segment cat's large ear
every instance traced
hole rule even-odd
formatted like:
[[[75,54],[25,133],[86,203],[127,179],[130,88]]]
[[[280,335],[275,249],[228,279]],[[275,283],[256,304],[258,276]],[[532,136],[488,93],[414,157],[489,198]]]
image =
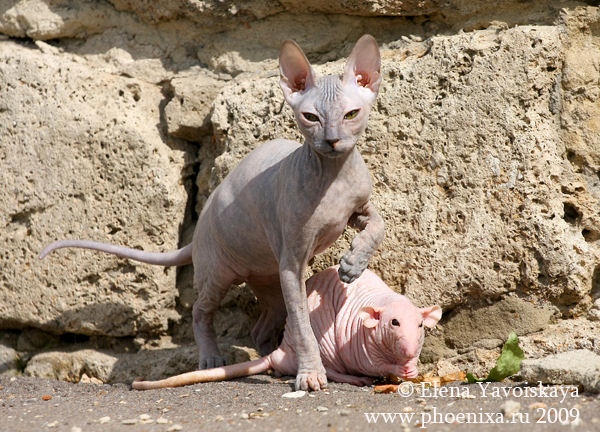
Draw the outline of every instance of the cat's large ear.
[[[375,38],[367,34],[361,37],[355,45],[344,68],[343,84],[354,83],[359,86],[366,88],[377,94],[381,81],[380,66],[381,62],[379,49]]]
[[[293,40],[286,40],[281,47],[279,59],[280,69],[280,85],[283,91],[285,98],[289,104],[293,106],[300,92],[307,90],[315,85],[315,74],[309,62],[300,47]]]

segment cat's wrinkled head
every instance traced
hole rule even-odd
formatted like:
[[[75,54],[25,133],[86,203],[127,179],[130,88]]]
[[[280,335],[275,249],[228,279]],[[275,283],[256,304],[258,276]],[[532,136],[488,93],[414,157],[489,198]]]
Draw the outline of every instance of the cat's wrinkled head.
[[[371,105],[376,98],[381,80],[380,69],[380,56],[377,43],[371,35],[364,35],[357,42],[347,62],[342,76],[331,75],[322,77],[317,76],[300,47],[293,41],[286,41],[282,46],[280,54],[280,84],[286,100],[293,109],[299,128],[309,144],[316,152],[325,157],[338,157],[349,153],[354,147],[359,136],[366,127]]]

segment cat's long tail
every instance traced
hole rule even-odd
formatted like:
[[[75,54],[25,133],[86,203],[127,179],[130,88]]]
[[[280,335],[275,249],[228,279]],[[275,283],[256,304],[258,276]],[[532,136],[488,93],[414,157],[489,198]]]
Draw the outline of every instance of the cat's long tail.
[[[39,259],[42,259],[51,252],[56,249],[63,248],[80,248],[96,250],[116,255],[122,257],[150,264],[165,266],[174,266],[190,264],[192,261],[192,248],[191,244],[177,250],[162,253],[154,252],[149,252],[110,244],[84,240],[62,240],[51,243],[40,254]]]
[[[170,377],[162,380],[152,381],[133,381],[132,388],[139,390],[143,390],[183,386],[197,383],[217,381],[230,379],[262,373],[272,368],[272,353],[266,356],[256,360],[220,367],[209,369],[199,370]]]

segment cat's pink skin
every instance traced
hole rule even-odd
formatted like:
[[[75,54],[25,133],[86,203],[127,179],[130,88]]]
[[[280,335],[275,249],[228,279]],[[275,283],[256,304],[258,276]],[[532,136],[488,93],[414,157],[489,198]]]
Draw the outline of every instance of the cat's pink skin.
[[[366,127],[371,104],[375,101],[381,80],[379,50],[374,37],[364,35],[356,44],[341,76],[317,76],[300,48],[292,41],[285,41],[280,52],[280,83],[285,99],[293,109],[299,127],[306,140],[303,144],[283,139],[268,141],[248,154],[209,196],[198,219],[192,243],[179,250],[161,254],[93,242],[76,240],[54,242],[42,252],[41,258],[57,248],[68,247],[92,248],[136,260],[161,265],[183,265],[192,261],[194,266],[194,285],[199,294],[193,309],[194,334],[199,350],[199,369],[224,365],[224,360],[217,346],[212,318],[231,284],[248,282],[258,299],[263,312],[251,334],[261,354],[270,353],[277,345],[277,337],[283,324],[287,323],[289,336],[298,357],[296,388],[316,390],[326,386],[327,378],[319,354],[319,347],[311,330],[303,275],[311,258],[331,245],[348,225],[360,231],[352,241],[350,250],[341,259],[339,273],[342,281],[351,282],[362,273],[384,236],[384,222],[370,201],[371,183],[368,169],[356,147],[357,139]]]
[[[357,385],[369,385],[372,377],[394,375],[407,379],[415,378],[417,374],[417,363],[423,343],[424,327],[434,327],[442,315],[440,307],[416,308],[408,298],[393,291],[376,275],[369,270],[365,270],[360,277],[350,284],[340,282],[337,267],[332,267],[312,277],[307,282],[310,321],[319,345],[320,355],[329,380]],[[187,385],[195,383],[221,380],[261,373],[271,368],[280,375],[294,375],[297,371],[297,361],[295,349],[288,337],[287,326],[279,349],[260,359],[229,366],[191,372],[157,381],[137,381],[132,384],[133,388],[140,390]]]

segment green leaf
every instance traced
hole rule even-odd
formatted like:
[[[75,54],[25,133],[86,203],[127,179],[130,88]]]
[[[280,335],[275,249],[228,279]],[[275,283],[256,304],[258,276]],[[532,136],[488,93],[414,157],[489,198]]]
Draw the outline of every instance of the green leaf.
[[[476,379],[470,372],[466,375],[468,383],[481,382],[499,382],[506,378],[519,372],[521,363],[524,358],[524,354],[518,344],[518,338],[515,332],[511,332],[507,340],[503,346],[501,354],[496,363],[496,366],[491,370],[486,378],[482,379]]]

